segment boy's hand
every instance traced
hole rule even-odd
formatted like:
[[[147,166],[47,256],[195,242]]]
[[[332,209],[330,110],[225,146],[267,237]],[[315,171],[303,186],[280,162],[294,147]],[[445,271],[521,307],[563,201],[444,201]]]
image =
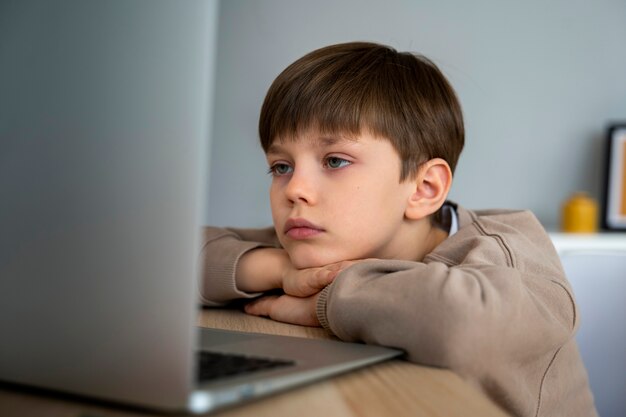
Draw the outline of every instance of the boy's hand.
[[[304,269],[300,270],[296,269],[291,266],[286,270],[282,280],[282,289],[286,294],[298,297],[308,297],[316,294],[332,282],[341,271],[354,263],[354,261],[344,261],[328,265],[321,267]]]
[[[255,300],[245,306],[244,310],[248,314],[259,316],[266,316],[276,321],[284,322],[298,325],[319,327],[320,325],[316,313],[316,307],[319,296],[319,292],[311,296],[302,298],[289,295],[271,296],[265,296]]]
[[[256,299],[245,306],[245,312],[252,315],[266,316],[274,320],[294,324],[319,327],[320,323],[317,318],[316,309],[320,291],[332,282],[337,275],[344,269],[355,263],[355,261],[344,261],[321,267],[298,270],[292,267],[288,270],[283,278],[283,291],[287,294],[266,296]]]
[[[317,268],[311,268],[299,270],[293,267],[287,253],[282,249],[263,248],[250,251],[242,256],[239,262],[236,273],[236,281],[238,289],[248,292],[263,292],[280,288],[287,294],[298,297],[307,297],[315,294],[331,283],[339,272],[355,262],[349,261],[340,262]]]

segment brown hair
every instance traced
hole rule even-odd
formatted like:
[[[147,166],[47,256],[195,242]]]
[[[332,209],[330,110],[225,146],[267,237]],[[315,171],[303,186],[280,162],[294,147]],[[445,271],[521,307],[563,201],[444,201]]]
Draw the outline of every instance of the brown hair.
[[[402,160],[401,181],[415,174],[423,161],[438,157],[447,161],[453,172],[464,144],[464,131],[461,107],[452,88],[435,64],[423,56],[407,53],[400,53],[390,47],[373,43],[353,42],[324,47],[309,53],[286,68],[275,80],[269,89],[260,113],[259,131],[262,147],[266,153],[275,139],[294,138],[307,129],[315,128],[324,134],[342,134],[356,137],[364,128],[374,135],[390,140]]]

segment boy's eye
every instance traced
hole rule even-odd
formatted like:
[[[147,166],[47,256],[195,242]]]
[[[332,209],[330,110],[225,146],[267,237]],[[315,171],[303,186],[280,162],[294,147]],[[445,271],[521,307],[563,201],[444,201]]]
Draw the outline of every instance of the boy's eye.
[[[325,164],[328,168],[335,169],[341,168],[343,167],[351,164],[351,162],[345,159],[337,157],[328,157],[326,160]]]
[[[292,170],[292,169],[289,165],[282,163],[277,163],[273,165],[269,168],[269,173],[276,176],[280,176],[289,174]]]

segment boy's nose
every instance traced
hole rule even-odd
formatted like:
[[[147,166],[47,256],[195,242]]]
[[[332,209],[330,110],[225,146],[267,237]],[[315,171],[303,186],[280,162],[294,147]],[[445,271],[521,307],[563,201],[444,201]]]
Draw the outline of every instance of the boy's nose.
[[[313,204],[317,203],[317,192],[315,186],[315,181],[310,174],[308,174],[303,171],[294,170],[285,190],[285,194],[290,203],[294,204],[299,203]]]

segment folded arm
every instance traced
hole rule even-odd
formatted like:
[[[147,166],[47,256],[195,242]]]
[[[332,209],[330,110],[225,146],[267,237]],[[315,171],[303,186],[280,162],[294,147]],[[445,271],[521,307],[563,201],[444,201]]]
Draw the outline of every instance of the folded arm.
[[[247,310],[250,314],[267,315],[277,320],[309,325],[319,325],[315,313],[317,294],[333,280],[339,271],[348,264],[342,263],[316,268],[300,270],[293,267],[286,251],[280,248],[273,229],[225,229],[205,227],[202,253],[203,269],[200,285],[200,296],[203,303],[209,306],[218,306],[234,299],[259,297],[263,292],[281,288],[286,295],[268,297],[250,306]],[[275,304],[279,304],[277,309],[268,308]]]
[[[344,271],[321,295],[318,310],[320,321],[342,339],[397,347],[407,351],[409,360],[425,364],[456,369],[478,366],[484,361],[519,359],[534,357],[539,353],[560,346],[572,336],[574,327],[574,307],[569,292],[556,281],[530,275],[522,276],[518,269],[497,265],[468,265],[450,267],[440,262],[427,263],[380,260],[357,263]]]

